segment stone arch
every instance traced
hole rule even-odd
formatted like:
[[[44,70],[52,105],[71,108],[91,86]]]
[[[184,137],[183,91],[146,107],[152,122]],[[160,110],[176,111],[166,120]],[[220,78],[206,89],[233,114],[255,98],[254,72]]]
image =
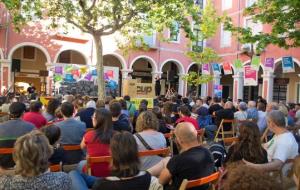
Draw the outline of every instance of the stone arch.
[[[126,61],[123,56],[122,56],[117,53],[111,52],[113,53],[107,53],[103,55],[103,57],[109,55],[116,57],[119,61],[121,63],[122,69],[127,69]]]
[[[157,72],[157,65],[156,61],[152,58],[148,56],[144,55],[140,55],[142,56],[139,56],[133,59],[130,64],[129,69],[129,70],[133,70],[133,66],[136,61],[140,59],[144,59],[148,60],[152,67],[152,72]]]
[[[51,63],[51,60],[50,55],[47,50],[47,49],[40,45],[35,43],[29,42],[24,42],[16,45],[12,48],[11,49],[9,52],[8,57],[9,60],[12,60],[13,53],[19,48],[26,46],[32,46],[40,50],[44,53],[45,57],[46,57],[47,63]]]
[[[54,63],[58,63],[59,56],[62,52],[67,51],[73,51],[81,55],[83,58],[85,62],[85,65],[88,65],[89,61],[88,62],[88,57],[86,55],[75,49],[61,49],[56,55],[54,59]]]
[[[162,70],[165,64],[169,62],[174,62],[179,70],[179,74],[185,74],[185,70],[183,64],[179,61],[175,59],[168,59],[166,60],[161,64],[160,69],[159,71],[162,72]]]

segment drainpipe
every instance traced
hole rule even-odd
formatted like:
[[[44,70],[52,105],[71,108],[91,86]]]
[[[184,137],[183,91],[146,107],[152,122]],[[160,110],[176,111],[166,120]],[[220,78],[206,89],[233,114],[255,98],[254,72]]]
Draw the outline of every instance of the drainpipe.
[[[7,23],[6,29],[5,40],[5,44],[4,57],[7,58],[9,57],[7,57],[8,55],[8,41],[9,27],[9,23],[8,25],[9,21],[9,15],[7,11],[6,18],[6,25]]]

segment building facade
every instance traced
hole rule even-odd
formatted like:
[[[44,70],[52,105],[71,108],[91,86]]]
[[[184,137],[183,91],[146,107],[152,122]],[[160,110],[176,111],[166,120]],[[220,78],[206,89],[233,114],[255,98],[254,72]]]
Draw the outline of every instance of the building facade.
[[[215,77],[214,83],[223,85],[223,97],[231,96],[235,102],[237,99],[250,100],[255,100],[257,96],[261,96],[270,101],[300,102],[300,76],[299,78],[300,70],[300,48],[293,48],[286,50],[269,44],[260,55],[260,67],[258,73],[258,86],[244,86],[243,76],[244,72],[237,72],[233,69],[234,73],[231,75],[224,75],[223,70],[221,75]],[[207,46],[211,47],[216,50],[222,59],[222,63],[232,63],[237,59],[242,60],[244,66],[251,64],[251,57],[244,52],[251,50],[251,44],[240,44],[232,34],[228,31],[223,30],[223,26],[220,25],[215,37],[207,41]],[[232,18],[233,23],[237,26],[251,27],[253,33],[255,34],[259,32],[267,32],[271,30],[271,26],[255,23],[250,19],[252,18],[243,16],[243,10],[247,7],[252,5],[257,0],[214,0],[214,4],[216,9],[219,14],[226,12],[228,16]],[[290,55],[293,59],[295,67],[295,72],[291,73],[283,73],[282,68],[282,58]],[[273,72],[267,72],[263,65],[266,58],[274,58],[275,62],[275,68]]]

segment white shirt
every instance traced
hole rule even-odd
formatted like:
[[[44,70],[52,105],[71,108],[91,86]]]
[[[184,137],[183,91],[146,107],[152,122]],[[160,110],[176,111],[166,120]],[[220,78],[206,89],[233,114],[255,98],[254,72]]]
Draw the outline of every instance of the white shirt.
[[[283,162],[284,164],[288,159],[292,159],[295,158],[298,154],[298,145],[292,133],[288,132],[278,135],[275,135],[270,141],[265,144],[264,145],[265,148],[268,154],[268,158],[269,162],[270,162],[275,159],[277,159]]]
[[[209,109],[209,107],[205,102],[202,106],[208,109]]]

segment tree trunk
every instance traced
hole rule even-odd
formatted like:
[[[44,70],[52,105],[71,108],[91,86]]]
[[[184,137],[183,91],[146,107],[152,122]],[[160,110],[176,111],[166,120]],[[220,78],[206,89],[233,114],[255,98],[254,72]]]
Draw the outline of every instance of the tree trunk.
[[[101,36],[96,34],[93,34],[94,42],[95,40],[96,58],[97,62],[96,65],[97,71],[97,75],[98,93],[98,99],[100,99],[104,100],[105,98],[105,85],[104,74],[103,57],[103,48],[102,43]]]

